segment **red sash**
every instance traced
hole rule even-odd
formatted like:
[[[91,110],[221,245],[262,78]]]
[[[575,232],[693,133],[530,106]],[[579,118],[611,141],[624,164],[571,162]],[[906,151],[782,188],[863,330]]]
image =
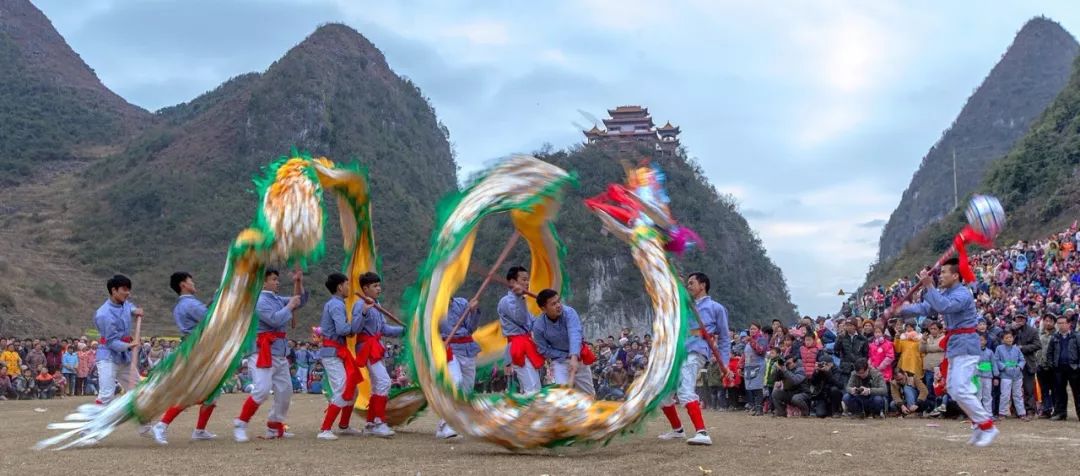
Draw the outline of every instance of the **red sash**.
[[[458,337],[453,338],[448,341],[448,345],[446,347],[446,358],[447,362],[453,361],[453,353],[452,348],[450,344],[463,344],[470,343],[474,342],[473,336],[469,335],[468,336]]]
[[[272,368],[272,357],[271,352],[272,344],[277,340],[286,338],[286,332],[281,332],[268,331],[266,332],[261,332],[257,334],[256,344],[258,353],[256,363],[256,368]]]
[[[596,357],[588,345],[588,344],[583,342],[580,352],[580,360],[582,364],[588,365],[592,365],[596,361]]]
[[[974,327],[969,327],[967,328],[958,328],[950,330],[947,330],[944,336],[941,340],[939,345],[942,350],[947,350],[948,339],[949,340],[951,336],[961,334],[969,334],[976,333],[977,329]]]
[[[120,339],[122,342],[129,343],[133,342],[133,338],[130,336],[125,336]],[[107,344],[107,340],[104,338],[100,338],[99,341],[100,344],[105,345]]]
[[[342,399],[346,401],[351,401],[354,397],[357,385],[364,380],[356,360],[348,350],[346,346],[330,339],[323,339],[322,344],[325,347],[335,348],[336,353],[336,357],[342,360],[346,375],[345,387],[342,393]]]
[[[357,337],[358,348],[356,357],[357,365],[365,366],[371,363],[379,362],[383,357],[385,349],[381,343],[382,334],[371,335],[367,334],[358,334]]]
[[[512,364],[519,367],[524,365],[526,357],[531,362],[534,368],[538,369],[542,367],[545,361],[544,357],[540,354],[535,343],[529,334],[521,334],[517,335],[507,336],[507,340],[510,348],[510,355]]]

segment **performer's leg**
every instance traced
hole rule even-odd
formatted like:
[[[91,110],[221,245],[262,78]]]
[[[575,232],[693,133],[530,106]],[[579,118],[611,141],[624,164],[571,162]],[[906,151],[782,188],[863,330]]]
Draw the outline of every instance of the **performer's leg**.
[[[249,373],[252,379],[252,389],[251,393],[244,403],[239,414],[233,421],[234,427],[234,439],[238,442],[248,442],[248,437],[246,432],[247,424],[258,409],[261,404],[269,396],[272,379],[272,368],[258,368],[254,356],[249,358],[247,362]]]
[[[980,446],[988,445],[997,434],[991,414],[982,407],[981,403],[975,396],[975,391],[972,379],[976,372],[979,356],[965,355],[950,358],[949,365],[949,370],[946,381],[946,388],[949,395],[959,406],[982,434],[976,433],[973,443]],[[1004,388],[1001,395],[1004,400],[1005,396]]]
[[[110,403],[114,397],[115,391],[117,385],[115,371],[116,365],[110,360],[99,360],[96,365],[98,372],[98,395],[95,403],[102,405],[106,405]]]
[[[329,381],[331,393],[330,404],[336,406],[341,407],[345,406],[346,402],[343,397],[345,389],[346,377],[346,372],[342,360],[336,357],[324,357],[321,359],[326,379]]]
[[[453,360],[448,362],[448,370],[452,380],[456,385],[460,387],[462,376],[461,368],[460,363],[460,357],[455,355]]]
[[[288,359],[283,356],[273,356],[272,375],[272,387],[274,394],[273,403],[268,418],[268,423],[273,422],[282,424],[286,421],[293,391]],[[274,428],[278,430],[278,436],[284,436],[284,428]]]
[[[672,393],[662,399],[661,408],[663,413],[668,420],[672,430],[673,431],[660,436],[666,440],[665,435],[671,435],[678,434],[680,439],[683,434],[682,424],[676,409],[676,393]]]
[[[372,396],[368,411],[368,422],[374,422],[378,419],[380,423],[385,421],[385,406],[387,398],[391,385],[391,381],[385,366],[384,362],[380,360],[379,362],[369,363],[368,368],[369,376],[371,379]]]
[[[323,366],[326,378],[330,384],[331,396],[324,413],[324,418],[320,428],[321,432],[330,432],[333,424],[345,407],[346,402],[343,398],[346,382],[345,370],[342,360],[336,357],[322,357],[321,361]],[[324,438],[321,434],[319,438]]]
[[[173,421],[185,408],[181,406],[175,406],[168,408],[159,421],[166,426],[170,425]]]
[[[216,403],[212,402],[201,404],[195,428],[196,431],[205,431],[208,422],[216,407]]]
[[[258,368],[253,358],[249,364],[249,370],[251,375],[253,387],[249,397],[257,407],[266,401],[270,394],[273,381],[273,367],[263,368]]]
[[[541,388],[540,377],[537,369],[533,367],[530,361],[527,358],[522,367],[514,366],[514,371],[519,383],[521,393],[528,395],[538,392]]]
[[[698,370],[702,367],[696,356],[701,357],[697,354],[691,353],[679,369],[678,390],[672,395],[665,397],[661,407],[667,420],[672,426],[673,433],[681,433],[684,424],[678,419],[678,412],[675,408],[676,402],[687,406],[687,411],[691,410],[689,404],[698,402],[698,393],[693,391],[693,384],[698,380]],[[689,420],[693,421],[692,415]]]
[[[133,391],[132,381],[131,366],[128,364],[114,364],[114,376],[116,384],[120,386],[124,391],[126,393]],[[138,383],[138,379],[136,376],[135,382]]]
[[[707,359],[702,355],[695,353],[690,353],[687,358],[681,369],[680,384],[678,388],[678,397],[679,401],[685,404],[689,416],[697,432],[704,432],[705,428],[700,406],[699,396],[695,390],[695,384],[698,373],[703,366],[707,363]]]
[[[458,359],[461,373],[461,388],[465,389],[467,395],[475,392],[476,370],[475,357],[455,356],[455,361]]]
[[[596,393],[593,382],[593,376],[591,371],[591,367],[581,363],[575,376],[575,380],[574,384],[576,388],[583,392],[595,397]]]
[[[551,361],[555,383],[557,385],[563,386],[568,384],[569,378],[569,363],[566,359],[561,361]]]

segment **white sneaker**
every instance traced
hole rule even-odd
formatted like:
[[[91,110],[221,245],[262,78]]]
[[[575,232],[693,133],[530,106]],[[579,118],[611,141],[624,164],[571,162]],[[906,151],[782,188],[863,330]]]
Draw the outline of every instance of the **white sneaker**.
[[[388,438],[392,437],[396,434],[389,426],[377,419],[373,424],[370,429],[365,431],[366,434],[377,437],[384,438]]]
[[[331,430],[326,430],[319,433],[318,432],[317,439],[322,440],[327,440],[329,441],[338,440],[338,436],[334,434]]]
[[[712,441],[710,437],[707,433],[703,431],[698,431],[695,436],[687,440],[687,444],[691,445],[702,446],[708,446],[712,445]]]
[[[246,429],[247,429],[247,423],[235,418],[234,422],[234,426],[233,430],[234,434],[234,440],[239,443],[244,443],[249,441]]]
[[[685,439],[685,431],[681,429],[677,430],[673,430],[662,434],[658,436],[659,439],[664,440]]]
[[[457,432],[452,428],[448,425],[444,425],[437,430],[435,435],[437,439],[450,439],[455,438],[459,436]]]
[[[162,422],[157,422],[159,423],[153,425],[152,430],[152,434],[154,439],[158,444],[163,445],[168,445],[167,436],[167,431],[168,425]]]
[[[210,432],[204,429],[200,430],[197,429],[193,431],[191,438],[193,440],[212,440],[217,438],[217,435]]]
[[[977,447],[984,447],[989,446],[998,435],[999,431],[997,427],[993,427],[989,430],[981,431],[979,436],[973,444]]]
[[[969,439],[966,444],[969,445],[973,445],[978,439],[982,432],[977,426],[973,425],[972,428],[972,433]]]

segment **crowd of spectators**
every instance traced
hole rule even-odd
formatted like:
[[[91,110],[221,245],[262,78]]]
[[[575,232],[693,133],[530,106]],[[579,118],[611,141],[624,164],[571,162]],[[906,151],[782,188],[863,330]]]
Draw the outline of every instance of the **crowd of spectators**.
[[[96,395],[98,382],[96,360],[99,341],[83,336],[76,338],[0,338],[0,400],[16,400],[43,399]],[[317,356],[318,345],[311,342],[289,340],[287,360],[291,363],[294,393],[323,393],[322,368]],[[145,377],[148,371],[174,352],[179,345],[179,339],[152,337],[142,342],[137,364],[140,375]],[[405,387],[410,384],[407,369],[397,363],[401,345],[391,343],[387,346],[386,361],[392,370],[393,388]],[[221,387],[224,393],[250,392],[252,388],[251,378],[245,360],[234,376]]]
[[[730,330],[731,356],[727,378],[714,363],[701,370],[696,386],[704,408],[780,416],[855,417],[912,416],[937,417],[961,414],[945,392],[942,374],[944,329],[938,315],[886,319],[885,311],[902,299],[915,282],[907,276],[889,285],[875,285],[851,297],[836,316],[805,317],[790,326],[778,320]],[[1080,336],[1077,332],[1078,303],[1080,299],[1080,234],[1075,227],[1036,241],[974,253],[971,258],[976,281],[969,283],[982,319],[977,328],[985,346],[977,383],[983,404],[997,417],[1067,419],[1068,390],[1073,390],[1075,411],[1080,414]],[[96,339],[81,338],[0,339],[0,399],[54,398],[96,394]],[[652,343],[651,336],[625,329],[617,336],[593,339],[590,344],[597,358],[592,368],[598,399],[619,400],[647,365]],[[322,393],[323,370],[317,358],[316,341],[288,341],[295,392]],[[138,365],[142,374],[175,351],[180,341],[153,337],[142,343]],[[514,389],[508,368],[496,367],[478,370],[477,392],[500,392]],[[399,360],[401,345],[390,343],[386,354],[395,387],[409,386],[408,372]],[[224,392],[249,392],[252,383],[245,364],[223,388]],[[550,368],[541,371],[545,385],[554,381]]]

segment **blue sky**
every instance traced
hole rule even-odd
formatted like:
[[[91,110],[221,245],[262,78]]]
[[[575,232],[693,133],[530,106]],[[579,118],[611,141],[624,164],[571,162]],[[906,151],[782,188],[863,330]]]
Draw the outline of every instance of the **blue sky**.
[[[1031,16],[1047,15],[1072,32],[1080,31],[1080,9],[1070,2],[876,2],[578,0],[545,2],[280,0],[155,0],[149,1],[51,0],[34,2],[110,89],[150,111],[191,99],[237,74],[264,70],[323,22],[345,22],[381,48],[393,70],[416,81],[450,131],[463,176],[496,157],[535,150],[547,142],[560,149],[583,140],[578,126],[592,126],[588,115],[603,117],[607,108],[625,104],[645,104],[659,123],[669,120],[683,128],[682,141],[719,191],[732,195],[787,279],[795,304],[804,315],[836,312],[841,300],[835,291],[857,287],[874,259],[881,229],[922,158]]]

